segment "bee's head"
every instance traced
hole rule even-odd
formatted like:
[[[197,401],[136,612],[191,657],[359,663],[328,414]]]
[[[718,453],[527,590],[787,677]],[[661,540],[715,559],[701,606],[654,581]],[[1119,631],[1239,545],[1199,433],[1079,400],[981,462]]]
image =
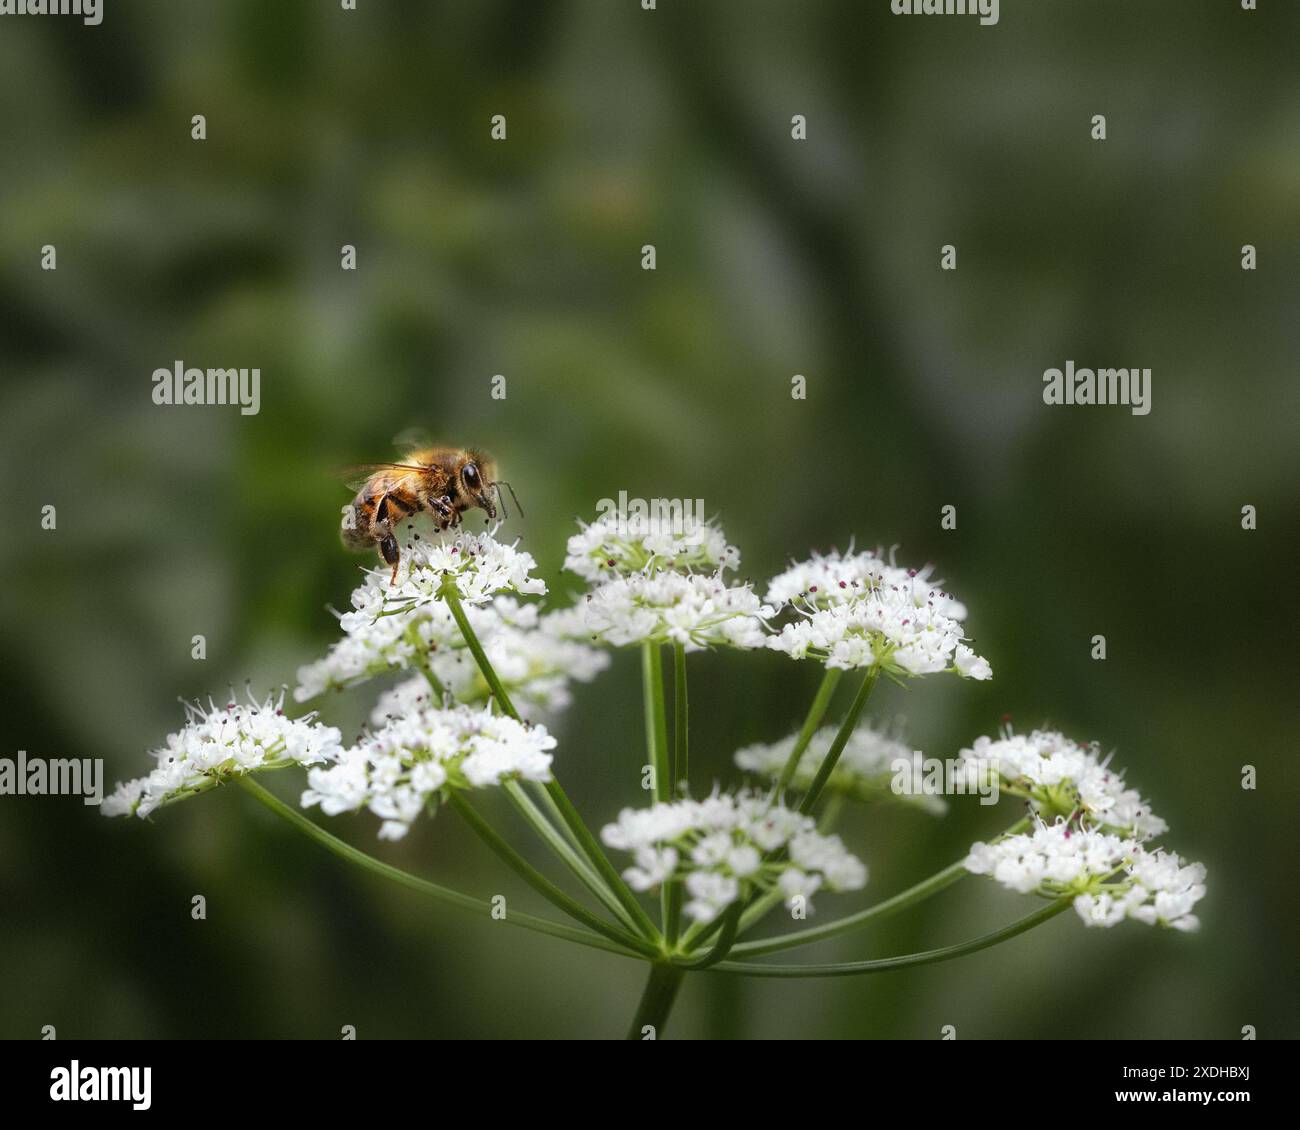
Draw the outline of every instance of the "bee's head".
[[[469,450],[457,473],[458,487],[462,497],[471,505],[483,509],[491,520],[495,520],[497,513],[495,497],[496,477],[495,460],[484,451]]]

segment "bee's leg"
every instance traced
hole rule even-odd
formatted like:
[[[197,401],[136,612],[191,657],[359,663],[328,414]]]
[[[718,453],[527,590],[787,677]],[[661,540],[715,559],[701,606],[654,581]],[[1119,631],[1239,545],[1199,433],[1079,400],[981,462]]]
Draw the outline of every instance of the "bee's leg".
[[[392,566],[390,585],[395,585],[397,570],[400,560],[400,549],[391,527],[388,496],[385,494],[378,504],[375,511],[375,525],[382,534],[379,540],[379,548],[384,561]]]
[[[379,548],[384,561],[392,566],[392,575],[390,579],[390,586],[395,584],[397,571],[400,560],[400,551],[396,538],[389,532],[379,541]]]
[[[456,524],[459,516],[454,507],[451,506],[449,497],[444,495],[440,498],[429,497],[428,508],[432,513],[439,529],[445,529]]]

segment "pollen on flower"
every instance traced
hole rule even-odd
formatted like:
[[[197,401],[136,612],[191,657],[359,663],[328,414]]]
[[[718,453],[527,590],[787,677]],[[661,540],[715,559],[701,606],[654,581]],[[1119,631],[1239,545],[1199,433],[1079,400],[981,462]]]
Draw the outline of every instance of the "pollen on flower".
[[[99,810],[105,816],[130,815],[145,817],[162,806],[208,790],[236,776],[295,763],[308,766],[331,761],[342,747],[339,730],[316,723],[312,714],[293,720],[283,714],[284,693],[262,700],[251,699],[245,704],[230,702],[223,707],[187,704],[187,725],[167,737],[165,746],[152,752],[157,766],[147,776],[118,784],[114,792],[103,800]]]

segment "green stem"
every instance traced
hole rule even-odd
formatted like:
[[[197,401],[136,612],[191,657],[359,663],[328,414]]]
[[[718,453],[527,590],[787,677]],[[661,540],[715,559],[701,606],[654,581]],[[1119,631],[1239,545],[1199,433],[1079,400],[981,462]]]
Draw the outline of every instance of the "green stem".
[[[540,894],[566,913],[592,930],[626,947],[650,957],[659,957],[659,949],[644,940],[628,934],[598,917],[573,899],[534,868],[479,815],[463,796],[456,792],[451,792],[448,797],[448,803],[484,841],[495,854]]]
[[[844,720],[820,766],[814,779],[801,801],[798,811],[806,815],[812,811],[826,783],[834,769],[856,726],[863,709],[880,675],[880,668],[876,665],[867,671]]]
[[[423,641],[419,637],[418,630],[413,626],[406,631],[406,637],[414,649],[414,657],[413,661],[430,686],[435,696],[435,705],[441,706],[449,697],[445,687],[432,670],[426,657]]]
[[[741,943],[734,948],[734,953],[755,956],[797,947],[853,931],[873,921],[881,920],[930,898],[959,881],[968,873],[963,858],[898,894],[856,913],[834,921],[752,942]],[[740,933],[744,933],[765,916],[780,899],[779,892],[774,899],[770,894],[749,909],[741,920]],[[1026,817],[1005,830],[993,842],[1022,831],[1029,826],[1030,820]]]
[[[1016,936],[1046,921],[1065,910],[1072,904],[1073,896],[1065,896],[1008,926],[973,940],[939,949],[881,959],[819,965],[789,965],[742,962],[722,962],[713,967],[715,971],[746,976],[796,978],[815,978],[874,973],[950,960],[993,946]]]
[[[660,936],[658,929],[621,876],[609,860],[558,781],[553,778],[544,786],[565,823],[577,839],[582,849],[596,870],[639,926],[642,934],[649,940],[657,942]]]
[[[647,755],[653,768],[655,799],[661,802],[669,801],[675,791],[667,738],[666,709],[661,651],[658,644],[647,642],[642,644],[642,660],[644,719]],[[664,883],[660,894],[662,927],[665,938],[676,941],[679,897],[675,890],[676,884]]]
[[[776,794],[780,795],[787,788],[797,772],[799,763],[810,742],[820,725],[828,709],[843,673],[840,669],[826,669],[800,731],[794,747],[783,768],[777,783]]]
[[[794,931],[758,941],[743,943],[736,946],[734,952],[738,955],[755,956],[800,946],[855,930],[872,921],[886,918],[928,898],[958,881],[967,873],[963,862],[958,862],[895,896],[847,917],[803,930]],[[742,926],[748,929],[771,908],[760,903],[750,909],[754,914]]]
[[[464,610],[454,579],[448,576],[441,585],[438,592],[445,600],[464,638],[500,709],[515,720],[522,721],[470,624]]]
[[[674,644],[674,730],[675,734],[673,767],[674,785],[689,780],[689,731],[688,724],[689,716],[686,657],[684,645]]]
[[[811,812],[850,738],[880,673],[879,666],[867,671],[844,720],[798,808],[799,813],[806,815]],[[750,897],[740,925],[742,933],[780,901],[780,892],[770,892],[764,896],[756,894]],[[708,939],[720,927],[717,920],[702,928],[697,924],[689,929],[683,939],[683,948],[688,952]],[[785,857],[785,849],[779,849],[765,856],[765,862],[777,861]],[[825,691],[827,680],[823,679],[818,698]],[[806,720],[804,730],[815,730],[815,724],[811,728]],[[814,711],[810,709],[809,720],[813,719]]]
[[[658,940],[658,930],[606,856],[555,777],[545,784],[546,793],[578,847],[585,853],[598,874],[622,905],[647,939]],[[523,722],[487,656],[465,613],[453,578],[448,577],[440,587],[439,592],[447,602],[460,631],[500,709],[517,721]]]
[[[817,831],[823,835],[829,835],[840,815],[846,798],[842,792],[836,792],[831,794],[817,822]]]
[[[673,786],[672,795],[676,795],[677,785],[689,782],[689,712],[686,655],[684,645],[679,643],[673,646],[674,668],[674,707]],[[669,948],[675,946],[680,930],[683,893],[681,883],[670,883],[667,890],[667,899],[664,905],[664,935]]]
[[[328,832],[280,800],[249,776],[242,776],[237,779],[241,787],[267,808],[295,828],[337,856],[368,871],[446,904],[477,913],[490,916],[494,909],[490,903],[418,877],[370,856]],[[638,956],[629,946],[611,941],[587,931],[527,914],[512,912],[504,920],[517,926],[600,950],[630,957]]]
[[[725,915],[718,940],[709,952],[689,961],[678,961],[677,967],[688,970],[701,970],[709,968],[721,962],[731,951],[737,936],[742,907],[739,901],[731,906]]]
[[[666,727],[666,711],[662,662],[659,645],[647,642],[642,645],[643,699],[647,755],[654,770],[656,801],[671,800],[673,772],[669,757]]]
[[[540,838],[570,870],[624,925],[635,933],[640,928],[619,900],[563,835],[545,816],[516,780],[502,781],[503,790],[519,812]]]
[[[669,964],[657,963],[651,966],[649,977],[627,1035],[628,1040],[642,1040],[647,1038],[645,1028],[651,1028],[655,1039],[661,1038],[668,1018],[685,975],[682,969]]]

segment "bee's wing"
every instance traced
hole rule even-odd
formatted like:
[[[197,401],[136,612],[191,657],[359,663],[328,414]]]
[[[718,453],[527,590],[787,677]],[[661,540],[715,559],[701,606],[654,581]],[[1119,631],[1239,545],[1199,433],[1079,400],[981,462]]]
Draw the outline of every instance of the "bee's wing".
[[[403,452],[433,448],[437,445],[428,430],[422,427],[414,426],[405,429],[393,438],[393,444],[396,449]]]
[[[391,462],[378,462],[348,466],[337,469],[334,474],[344,481],[348,489],[358,491],[374,473],[381,470],[402,470],[409,473],[424,472],[429,468],[415,464]],[[403,475],[396,478],[400,479],[407,477]]]

